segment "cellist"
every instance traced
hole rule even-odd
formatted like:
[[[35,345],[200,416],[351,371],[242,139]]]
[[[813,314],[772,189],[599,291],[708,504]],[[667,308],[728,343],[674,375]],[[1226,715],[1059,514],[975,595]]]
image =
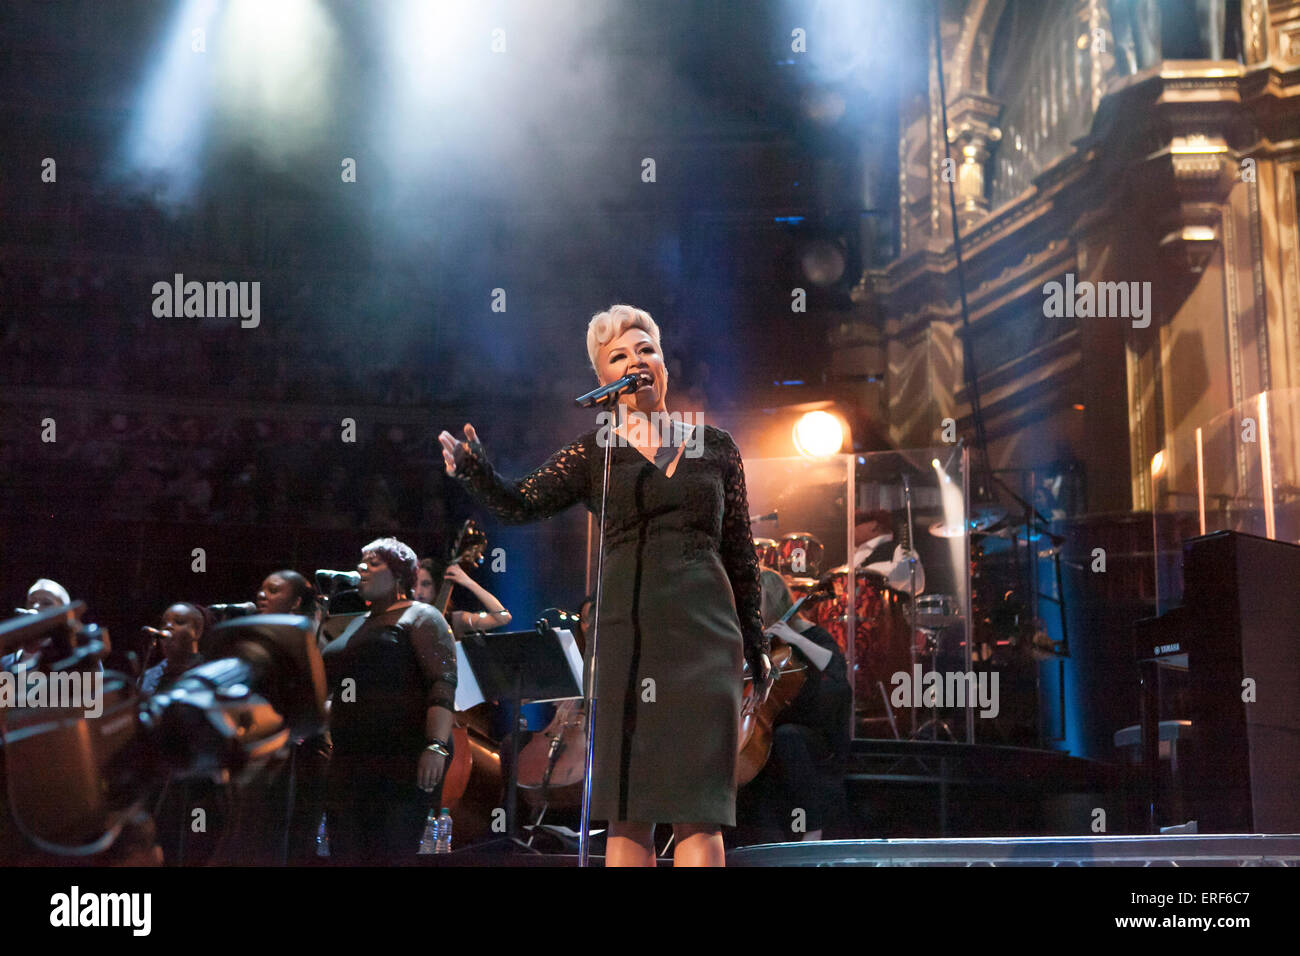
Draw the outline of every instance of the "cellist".
[[[845,658],[831,634],[797,613],[786,624],[778,621],[794,603],[783,577],[768,568],[760,573],[761,612],[765,633],[788,643],[808,665],[806,679],[796,699],[775,718],[770,758],[759,776],[746,788],[763,826],[780,830],[782,840],[820,840],[826,819],[845,809],[843,763],[849,751],[851,698]]]

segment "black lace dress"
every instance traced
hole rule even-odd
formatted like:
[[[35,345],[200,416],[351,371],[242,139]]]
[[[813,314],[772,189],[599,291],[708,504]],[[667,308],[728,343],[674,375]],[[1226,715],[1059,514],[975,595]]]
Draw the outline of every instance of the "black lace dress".
[[[671,478],[633,447],[617,444],[613,449],[599,641],[598,698],[592,816],[598,820],[735,824],[735,781],[744,660],[769,650],[759,614],[758,566],[749,530],[747,498],[741,456],[729,433],[702,424],[703,441],[684,450]],[[604,451],[593,430],[554,454],[543,466],[517,483],[504,481],[490,465],[480,444],[474,442],[457,473],[474,494],[502,520],[517,523],[549,517],[579,502],[599,514]]]

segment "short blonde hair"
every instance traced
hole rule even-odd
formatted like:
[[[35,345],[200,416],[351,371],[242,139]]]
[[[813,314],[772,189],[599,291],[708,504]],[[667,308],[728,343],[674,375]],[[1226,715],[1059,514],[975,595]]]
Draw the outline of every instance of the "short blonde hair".
[[[652,339],[656,348],[662,353],[659,328],[648,312],[627,304],[616,304],[593,316],[589,323],[587,333],[587,348],[592,369],[596,372],[596,361],[598,352],[601,347],[621,336],[631,328],[643,329]]]

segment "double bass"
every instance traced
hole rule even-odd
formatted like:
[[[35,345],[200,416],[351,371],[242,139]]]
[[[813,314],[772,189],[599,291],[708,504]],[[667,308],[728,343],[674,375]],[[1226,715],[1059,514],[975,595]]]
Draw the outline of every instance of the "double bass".
[[[490,735],[490,717],[486,703],[463,711],[456,711],[453,729],[453,756],[445,774],[442,792],[442,805],[449,809],[455,822],[455,833],[458,841],[470,842],[490,834],[493,810],[504,805],[504,778],[502,770],[500,748]],[[468,572],[480,564],[487,547],[487,537],[471,518],[460,529],[453,550],[452,563],[458,563]],[[453,582],[445,578],[433,605],[447,618]]]
[[[773,649],[769,657],[775,678],[767,700],[756,706],[745,708],[742,712],[737,770],[737,786],[743,786],[749,783],[758,775],[770,757],[774,725],[778,715],[796,699],[806,680],[806,665],[795,659],[793,646],[784,643]],[[787,623],[807,603],[823,599],[829,595],[833,581],[833,575],[826,575],[784,613],[777,623]],[[745,682],[750,685],[745,694],[752,698],[752,679],[746,662]]]

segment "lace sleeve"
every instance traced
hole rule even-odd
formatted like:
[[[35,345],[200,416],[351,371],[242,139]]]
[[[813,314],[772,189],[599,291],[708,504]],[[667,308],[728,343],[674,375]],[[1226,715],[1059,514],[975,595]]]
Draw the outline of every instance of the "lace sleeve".
[[[770,651],[770,640],[763,632],[760,609],[759,565],[750,532],[749,513],[743,463],[739,450],[728,433],[719,429],[717,433],[723,446],[724,511],[721,531],[720,556],[731,584],[748,658]]]
[[[553,454],[541,467],[517,482],[510,482],[500,476],[491,465],[480,442],[472,442],[457,476],[479,501],[499,518],[508,523],[524,523],[552,516],[579,502],[587,500],[590,485],[589,448],[587,436],[583,436]]]

